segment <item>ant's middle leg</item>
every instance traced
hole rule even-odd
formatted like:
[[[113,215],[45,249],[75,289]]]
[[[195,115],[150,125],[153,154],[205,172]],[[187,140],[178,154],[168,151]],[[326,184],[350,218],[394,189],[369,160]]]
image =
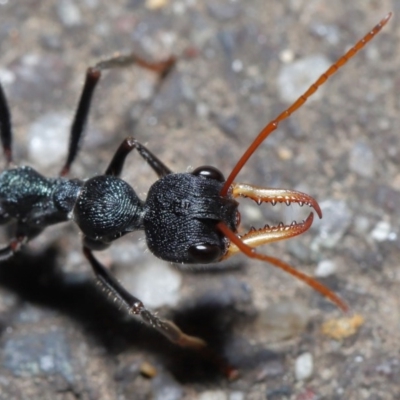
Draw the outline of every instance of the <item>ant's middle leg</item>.
[[[72,164],[78,152],[89,112],[94,91],[101,76],[101,72],[104,70],[136,64],[141,67],[155,72],[159,74],[159,80],[155,92],[157,93],[162,83],[170,72],[175,64],[176,60],[172,57],[160,62],[149,62],[140,58],[133,54],[127,55],[118,55],[106,60],[101,61],[94,66],[87,69],[85,82],[72,125],[70,133],[70,139],[67,159],[60,173],[61,176],[65,176],[68,174]],[[2,101],[0,92],[0,120],[7,121],[7,114],[3,111],[1,106],[7,105],[5,101]],[[2,135],[3,146],[6,152],[4,145],[4,141]],[[8,110],[7,106],[2,108],[6,110]]]
[[[136,149],[142,157],[150,166],[160,178],[172,173],[170,169],[164,165],[164,163],[160,160],[151,152],[144,146],[135,139],[131,137],[127,137],[121,144],[117,150],[106,171],[104,175],[120,176],[124,165],[125,160],[128,154],[134,149]]]
[[[206,344],[202,339],[192,336],[187,335],[180,330],[173,322],[161,319],[149,311],[140,300],[129,293],[110,273],[94,256],[92,252],[89,248],[84,246],[83,249],[84,254],[90,263],[98,280],[117,298],[121,301],[124,306],[128,309],[130,313],[140,316],[142,320],[157,330],[165,336],[172,342],[182,347],[186,347],[196,349],[201,349],[207,346]]]

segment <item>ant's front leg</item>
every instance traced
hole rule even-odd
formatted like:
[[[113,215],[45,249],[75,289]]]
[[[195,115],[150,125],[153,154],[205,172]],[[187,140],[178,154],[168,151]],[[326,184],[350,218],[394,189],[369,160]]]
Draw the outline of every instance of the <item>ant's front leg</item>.
[[[120,176],[124,165],[125,160],[128,154],[134,149],[136,149],[142,157],[149,165],[155,172],[158,176],[160,178],[172,173],[170,169],[164,165],[164,163],[160,160],[151,152],[147,148],[141,144],[135,139],[131,137],[127,137],[121,144],[117,150],[104,175]]]
[[[89,248],[84,246],[83,249],[84,254],[90,263],[98,280],[115,296],[116,296],[129,311],[132,314],[139,315],[142,319],[145,322],[157,330],[165,336],[172,342],[182,347],[187,347],[195,349],[201,349],[206,347],[206,343],[202,339],[187,335],[180,330],[173,322],[161,319],[146,309],[144,305],[140,300],[129,293],[109,272],[94,256],[92,252]]]

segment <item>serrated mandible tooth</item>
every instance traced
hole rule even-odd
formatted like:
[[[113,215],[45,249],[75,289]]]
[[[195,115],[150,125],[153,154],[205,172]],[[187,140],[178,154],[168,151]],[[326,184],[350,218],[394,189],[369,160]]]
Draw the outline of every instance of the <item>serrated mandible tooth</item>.
[[[275,200],[271,200],[272,207],[273,205],[274,207],[277,203],[277,201]]]
[[[286,200],[285,203],[288,207],[291,203],[290,200]]]
[[[301,208],[304,204],[304,202],[300,202],[302,201],[298,202],[298,203]]]

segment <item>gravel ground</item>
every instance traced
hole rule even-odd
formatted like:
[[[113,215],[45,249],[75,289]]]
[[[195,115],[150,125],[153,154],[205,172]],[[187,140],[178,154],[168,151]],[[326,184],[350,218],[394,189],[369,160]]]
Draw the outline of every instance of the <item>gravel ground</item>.
[[[226,175],[261,128],[287,106],[296,95],[391,10],[395,14],[385,29],[308,103],[279,128],[258,150],[237,179],[242,182],[301,190],[318,199],[325,216],[301,237],[261,249],[320,279],[350,304],[354,314],[344,322],[340,311],[300,282],[263,263],[241,257],[213,268],[178,269],[154,258],[146,249],[141,232],[121,239],[99,256],[128,288],[188,332],[206,338],[211,348],[239,370],[239,378],[230,382],[214,362],[194,352],[178,349],[152,330],[126,315],[96,284],[81,251],[78,230],[71,223],[50,228],[31,243],[28,249],[0,268],[0,399],[164,399],[238,400],[395,399],[400,397],[400,268],[399,209],[400,203],[400,148],[398,137],[400,76],[398,51],[400,2],[396,0],[353,0],[227,1],[169,0],[85,1],[0,0],[0,77],[12,110],[15,134],[15,159],[48,175],[55,175],[63,163],[70,124],[87,67],[116,52],[134,52],[150,60],[160,60],[174,53],[179,64],[154,97],[155,75],[133,67],[106,73],[96,93],[85,143],[71,174],[82,179],[103,172],[122,138],[133,134],[176,172],[206,164],[217,166]],[[295,206],[278,208],[244,201],[241,207],[243,227],[303,219],[305,211]],[[124,176],[143,198],[155,176],[136,154],[131,156]]]

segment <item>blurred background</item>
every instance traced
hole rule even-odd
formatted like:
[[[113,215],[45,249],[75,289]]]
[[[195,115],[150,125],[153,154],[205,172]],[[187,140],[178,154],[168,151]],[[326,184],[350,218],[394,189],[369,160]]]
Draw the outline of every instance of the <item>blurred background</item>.
[[[46,176],[56,176],[66,157],[69,128],[81,90],[86,68],[117,52],[133,52],[148,60],[161,60],[175,54],[179,63],[156,94],[157,76],[135,67],[105,72],[96,92],[84,143],[70,175],[82,179],[103,173],[120,141],[133,134],[173,170],[180,173],[205,164],[218,167],[226,176],[259,131],[302,93],[323,71],[391,11],[395,14],[381,33],[261,146],[236,180],[261,186],[301,190],[313,196],[320,204],[325,217],[299,238],[262,248],[263,252],[282,259],[323,282],[349,303],[353,313],[345,318],[337,308],[302,283],[268,265],[239,256],[213,268],[175,267],[155,258],[147,249],[141,232],[124,237],[99,256],[131,292],[189,333],[205,338],[214,352],[240,371],[238,380],[229,383],[216,360],[177,348],[155,332],[133,319],[96,285],[90,267],[82,256],[78,230],[72,223],[49,228],[22,253],[0,267],[0,399],[199,399],[203,400],[280,399],[395,399],[400,391],[400,298],[400,260],[399,217],[400,197],[399,90],[400,84],[398,47],[400,2],[393,0],[335,0],[242,1],[236,0],[131,0],[110,2],[61,0],[0,0],[0,77],[13,115],[15,161],[21,165],[31,165]],[[295,206],[258,206],[249,200],[241,202],[243,230],[305,218],[308,211]],[[136,153],[131,155],[123,176],[143,199],[156,176]],[[11,232],[4,230],[1,239],[5,243]]]

